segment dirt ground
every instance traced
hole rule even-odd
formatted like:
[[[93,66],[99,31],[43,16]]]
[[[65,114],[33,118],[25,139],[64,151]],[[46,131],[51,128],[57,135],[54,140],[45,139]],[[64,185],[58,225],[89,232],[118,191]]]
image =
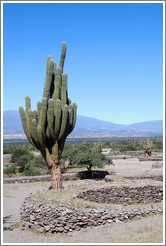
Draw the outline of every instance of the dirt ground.
[[[162,167],[158,168],[152,168],[152,164],[156,163],[154,162],[156,161],[139,161],[139,159],[137,158],[131,158],[129,159],[114,159],[113,162],[114,165],[106,166],[106,168],[109,172],[111,170],[116,172],[116,175],[121,176],[128,176],[126,177],[135,176],[133,177],[137,176],[137,177],[141,176],[145,176],[150,175],[154,176],[158,175],[162,175],[163,171],[163,169]],[[157,161],[158,163],[162,163],[162,161]]]
[[[49,187],[49,182],[42,182],[38,183],[16,184],[3,184],[3,210],[4,228],[2,242],[5,243],[23,243],[21,244],[30,243],[52,243],[56,244],[63,243],[71,243],[75,244],[80,243],[105,243],[109,244],[114,243],[163,243],[163,215],[159,214],[151,216],[143,217],[140,219],[135,219],[130,221],[108,224],[96,227],[83,228],[82,230],[68,233],[48,235],[49,234],[41,234],[28,231],[20,231],[20,217],[19,212],[21,204],[30,193],[34,193],[39,190],[46,189]],[[162,174],[162,168],[151,169],[154,162],[139,162],[137,158],[131,158],[133,159],[117,160],[113,160],[114,166],[107,167],[107,169],[116,171],[116,175],[124,177],[125,175],[132,176],[148,174]],[[79,181],[72,181],[79,185],[79,182],[87,182],[81,180]],[[64,182],[64,188],[68,183],[69,182]]]

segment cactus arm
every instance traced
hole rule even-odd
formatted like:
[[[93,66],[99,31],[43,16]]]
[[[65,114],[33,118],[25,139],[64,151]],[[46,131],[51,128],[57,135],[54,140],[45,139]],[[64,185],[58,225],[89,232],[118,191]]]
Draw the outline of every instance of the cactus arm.
[[[53,162],[51,158],[51,156],[49,152],[48,148],[45,148],[46,158],[46,160],[48,167],[52,167],[53,166]]]
[[[48,100],[50,95],[50,91],[51,85],[53,78],[53,76],[54,62],[50,56],[48,56],[47,61],[47,67],[46,76],[44,89],[43,96],[45,98]]]
[[[41,110],[40,115],[39,124],[41,127],[43,139],[44,143],[45,141],[46,136],[45,132],[46,120],[47,116],[46,118],[47,114],[47,102],[46,98],[43,97]]]
[[[38,121],[39,123],[40,116],[40,112],[42,104],[39,100],[37,103],[37,111]]]
[[[62,82],[61,74],[61,70],[59,66],[56,71],[56,76],[54,82],[54,92],[52,96],[52,97],[54,100],[59,99],[60,99],[61,84],[62,83],[61,80]]]
[[[73,108],[74,110],[73,117],[72,130],[74,129],[76,123],[77,109],[77,104],[75,103],[73,103]]]
[[[62,105],[68,104],[67,103],[67,74],[62,74],[62,82],[61,97]]]
[[[32,113],[33,119],[36,119],[36,122],[38,118],[37,114],[37,111],[35,110],[33,110]]]
[[[61,51],[61,55],[60,59],[59,66],[62,70],[63,73],[64,59],[65,61],[66,49],[66,43],[64,42],[62,42]]]
[[[33,115],[31,110],[28,111],[28,115],[27,120],[28,118],[27,122],[28,130],[31,137],[32,122],[33,116]]]
[[[68,128],[67,128],[65,136],[67,137],[72,131],[74,129],[76,122],[77,107],[76,103],[72,103],[74,104],[69,105],[69,108],[71,112],[69,114],[69,121]]]
[[[46,72],[47,74],[48,68],[49,60],[53,58],[51,57],[53,56],[49,55],[47,57],[47,63]]]
[[[56,64],[54,60],[53,62],[53,71],[51,84],[50,89],[50,93],[49,97],[52,98],[54,91],[54,83],[56,76]]]
[[[47,116],[48,125],[47,127],[48,131],[47,135],[49,136],[47,137],[54,141],[55,140],[54,127],[54,104],[53,99],[49,99],[48,105]]]
[[[27,121],[25,112],[23,108],[23,107],[20,106],[19,109],[19,111],[22,123],[23,128],[26,135],[29,141],[31,140],[29,140],[30,138],[27,126]]]
[[[32,124],[31,137],[34,144],[37,149],[40,149],[40,146],[37,133],[37,123],[36,119],[32,119]]]
[[[36,147],[36,145],[34,141],[33,140],[32,135],[33,137],[33,131],[32,133],[33,127],[32,121],[33,119],[33,114],[31,110],[29,108],[27,119],[27,126],[30,138],[30,141],[33,146]]]
[[[26,110],[25,111],[27,116],[29,109],[31,109],[31,104],[29,96],[26,96],[25,98]]]
[[[68,105],[64,105],[62,108],[62,119],[60,132],[58,138],[58,140],[61,140],[65,135],[67,125],[68,121]]]
[[[37,127],[37,134],[40,146],[40,150],[43,151],[44,151],[45,147],[45,144],[42,132],[42,128],[39,124]]]
[[[61,110],[61,102],[58,98],[55,103],[55,100],[54,102],[55,106],[54,107],[55,123],[55,131],[54,129],[55,133],[54,131],[56,138],[59,134],[60,129],[61,117],[61,113],[62,115]]]

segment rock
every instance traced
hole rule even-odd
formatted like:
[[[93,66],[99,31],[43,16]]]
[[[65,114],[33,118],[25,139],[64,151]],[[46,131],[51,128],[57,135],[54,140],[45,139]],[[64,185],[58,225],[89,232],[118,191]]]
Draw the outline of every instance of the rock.
[[[61,232],[61,234],[64,230],[64,228],[62,227],[59,227],[55,228],[56,233],[57,232]]]
[[[96,209],[76,208],[70,204],[52,205],[36,204],[38,205],[31,204],[30,200],[26,199],[23,203],[20,209],[20,213],[22,226],[22,230],[36,230],[40,232],[55,233],[53,232],[60,233],[64,232],[65,233],[69,232],[83,228],[100,225],[104,225],[106,223],[119,223],[127,219],[131,219],[137,216],[145,216],[149,214],[153,214],[162,212],[162,209],[158,208],[157,203],[163,199],[163,187],[158,185],[153,186],[151,185],[143,185],[138,187],[122,186],[111,186],[106,188],[92,189],[81,193],[78,195],[89,200],[90,198],[96,201],[102,201],[109,203],[124,204],[128,205],[133,203],[147,203],[156,202],[156,206],[146,208],[134,209],[130,208],[130,210],[124,208],[122,209],[119,205],[112,209],[107,208],[103,209]],[[31,198],[33,198],[34,194],[31,194]],[[112,195],[116,193],[116,196]]]
[[[39,232],[42,233],[45,231],[44,228],[45,227],[41,227],[37,228],[38,233]]]
[[[163,167],[163,163],[161,162],[156,162],[152,164],[152,168],[162,168]]]
[[[66,226],[63,228],[67,231],[69,231],[70,227]]]
[[[113,182],[114,180],[113,176],[111,175],[106,175],[104,179],[105,179],[105,182]]]
[[[113,223],[113,219],[108,219],[107,222],[109,223]]]
[[[44,230],[47,232],[52,228],[49,226],[44,226]]]

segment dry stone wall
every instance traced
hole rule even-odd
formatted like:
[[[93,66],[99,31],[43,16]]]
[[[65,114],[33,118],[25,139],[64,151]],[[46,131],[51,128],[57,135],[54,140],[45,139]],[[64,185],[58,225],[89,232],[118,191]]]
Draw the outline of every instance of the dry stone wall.
[[[109,203],[118,204],[123,204],[127,205],[132,204],[144,203],[144,204],[152,202],[160,202],[163,198],[163,190],[162,186],[143,185],[145,186],[134,187],[124,186],[121,187],[113,186],[107,188],[93,189],[88,190],[81,193],[77,195],[77,198],[82,198],[82,199],[100,203],[104,203],[111,204]]]
[[[21,220],[22,226],[22,230],[31,230],[40,232],[55,233],[67,233],[76,230],[78,231],[82,228],[103,225],[107,223],[118,223],[138,217],[145,216],[162,212],[162,208],[155,206],[157,205],[151,206],[150,204],[147,208],[125,209],[121,208],[109,209],[92,209],[80,208],[74,207],[70,205],[62,204],[46,205],[41,203],[35,204],[29,201],[33,200],[33,193],[27,198],[26,198],[20,209]],[[162,193],[162,187],[155,187],[153,190],[152,186],[149,191],[155,198],[160,200],[160,196],[156,198],[156,193]],[[149,197],[147,190],[144,197]],[[118,192],[122,192],[125,190],[121,189]],[[115,191],[113,192],[117,192],[117,188]],[[132,193],[134,195],[134,189]],[[99,193],[94,193],[97,195]],[[153,199],[153,201],[158,201]]]
[[[6,184],[17,183],[21,183],[38,182],[47,181],[51,181],[51,175],[42,175],[40,176],[27,176],[12,178],[7,178],[3,179],[3,183]],[[78,174],[76,173],[74,174],[62,174],[63,179],[64,181],[71,180],[77,180],[78,178]]]

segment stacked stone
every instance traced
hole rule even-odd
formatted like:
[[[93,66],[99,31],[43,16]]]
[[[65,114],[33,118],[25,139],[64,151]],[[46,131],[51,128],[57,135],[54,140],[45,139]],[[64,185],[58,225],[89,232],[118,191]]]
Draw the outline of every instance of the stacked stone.
[[[145,203],[156,202],[160,202],[163,198],[163,187],[161,186],[144,185],[144,186],[135,187],[123,186],[119,187],[115,186],[107,187],[108,188],[92,189],[88,190],[77,195],[77,198],[82,198],[82,199],[100,203],[104,203],[111,204],[109,203],[118,204],[122,204],[126,205],[142,203],[147,204]]]
[[[33,198],[33,193],[32,195],[25,200],[21,207],[20,214],[21,216],[22,230],[32,230],[40,232],[57,233],[67,233],[75,230],[79,231],[82,228],[103,225],[107,223],[119,223],[123,221],[132,219],[138,217],[145,216],[162,212],[162,208],[158,208],[157,206],[149,206],[148,208],[144,209],[139,208],[130,210],[126,209],[92,209],[78,208],[74,207],[69,204],[65,204],[45,205],[41,203],[36,205],[31,202],[29,198]]]
[[[33,182],[50,181],[51,179],[51,175],[42,175],[40,176],[27,176],[21,177],[7,178],[3,179],[3,183],[5,184],[12,183],[26,183]],[[74,180],[78,180],[78,177],[77,173],[75,174],[62,174],[63,180],[65,181],[69,181],[69,180],[73,181]]]

